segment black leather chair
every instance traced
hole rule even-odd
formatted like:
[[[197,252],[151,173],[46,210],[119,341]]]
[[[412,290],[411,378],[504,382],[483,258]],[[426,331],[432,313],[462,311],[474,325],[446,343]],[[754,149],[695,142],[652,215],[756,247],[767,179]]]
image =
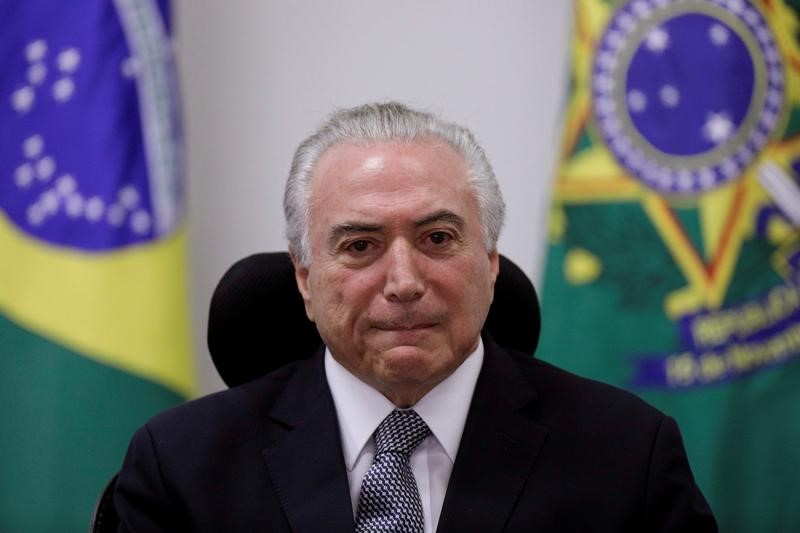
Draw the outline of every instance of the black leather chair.
[[[212,297],[209,313],[207,341],[212,360],[224,382],[230,387],[244,383],[292,361],[310,357],[322,343],[314,324],[307,319],[302,299],[295,285],[294,270],[287,252],[256,253],[238,261],[224,274]],[[510,260],[501,255],[499,273],[495,287],[495,293],[485,327],[497,344],[533,355],[539,338],[540,316],[537,295],[531,282],[522,270]],[[90,533],[116,531],[118,519],[113,503],[113,493],[116,482],[116,474],[104,490],[96,505],[90,526]]]

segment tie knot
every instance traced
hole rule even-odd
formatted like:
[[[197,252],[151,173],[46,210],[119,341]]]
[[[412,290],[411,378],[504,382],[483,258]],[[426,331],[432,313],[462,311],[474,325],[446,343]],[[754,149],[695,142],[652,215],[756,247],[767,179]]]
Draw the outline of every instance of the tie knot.
[[[430,433],[428,426],[414,410],[399,410],[395,409],[383,420],[375,432],[374,436],[377,454],[392,452],[401,453],[408,457],[414,450]]]

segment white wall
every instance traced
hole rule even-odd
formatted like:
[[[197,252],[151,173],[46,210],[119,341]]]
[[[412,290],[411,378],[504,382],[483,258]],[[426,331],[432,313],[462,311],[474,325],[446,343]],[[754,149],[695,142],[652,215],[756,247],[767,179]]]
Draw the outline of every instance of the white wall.
[[[283,185],[293,150],[334,108],[378,100],[396,99],[430,110],[470,127],[488,152],[508,205],[508,220],[498,248],[537,280],[540,275],[549,192],[558,142],[560,108],[566,93],[571,4],[566,0],[405,0],[178,0],[176,4],[179,61],[187,132],[189,203],[192,242],[191,263],[192,310],[201,393],[225,387],[212,367],[205,343],[207,309],[213,289],[224,271],[236,260],[250,253],[285,249],[281,203]]]

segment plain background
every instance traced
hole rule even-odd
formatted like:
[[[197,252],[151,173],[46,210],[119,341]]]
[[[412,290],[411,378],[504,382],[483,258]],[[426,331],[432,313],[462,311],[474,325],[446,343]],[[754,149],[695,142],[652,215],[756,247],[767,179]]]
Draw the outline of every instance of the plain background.
[[[200,394],[223,388],[209,357],[205,341],[208,306],[214,287],[227,268],[239,258],[260,251],[286,250],[281,196],[293,151],[334,109],[374,101],[399,100],[469,126],[487,151],[505,197],[508,218],[498,248],[537,281],[541,275],[545,250],[546,223],[560,134],[559,118],[567,90],[571,24],[571,3],[566,0],[372,0],[180,0],[175,3],[177,45],[188,155],[188,200],[191,241],[190,272],[191,305]]]

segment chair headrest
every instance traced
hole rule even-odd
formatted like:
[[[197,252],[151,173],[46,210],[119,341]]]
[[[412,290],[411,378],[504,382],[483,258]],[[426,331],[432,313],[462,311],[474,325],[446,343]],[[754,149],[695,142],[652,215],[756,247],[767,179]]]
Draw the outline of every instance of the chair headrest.
[[[286,251],[254,254],[238,261],[224,274],[213,294],[210,307],[207,340],[212,359],[223,381],[230,387],[247,382],[287,363],[310,357],[320,346],[322,342],[315,326],[306,316],[303,300],[296,287],[293,266]],[[495,294],[485,326],[494,340],[501,346],[533,354],[539,338],[540,314],[537,296],[534,287],[523,271],[508,259],[501,255],[499,273],[495,286]]]

